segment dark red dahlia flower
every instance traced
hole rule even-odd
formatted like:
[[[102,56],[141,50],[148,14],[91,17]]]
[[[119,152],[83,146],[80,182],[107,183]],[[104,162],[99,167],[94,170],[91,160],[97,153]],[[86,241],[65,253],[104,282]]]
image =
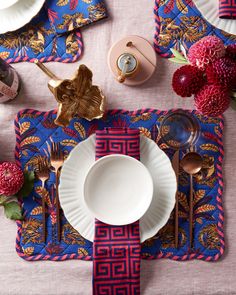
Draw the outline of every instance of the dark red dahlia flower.
[[[230,104],[230,100],[229,95],[227,88],[217,85],[211,84],[213,85],[205,85],[195,96],[195,105],[198,111],[205,115],[215,117],[221,115],[226,111]]]
[[[203,86],[205,82],[204,76],[202,71],[195,67],[190,65],[185,65],[175,71],[172,81],[172,86],[175,92],[179,95],[183,97],[189,97],[194,94],[198,92]]]

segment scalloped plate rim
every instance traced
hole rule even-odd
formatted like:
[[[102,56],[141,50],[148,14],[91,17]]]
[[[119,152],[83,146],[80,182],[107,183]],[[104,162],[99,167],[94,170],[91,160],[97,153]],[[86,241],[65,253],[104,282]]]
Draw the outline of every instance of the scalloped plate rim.
[[[222,30],[231,35],[236,36],[236,21],[233,19],[220,19],[218,15],[218,8],[219,2],[216,0],[193,0],[193,2],[206,21],[211,25],[217,28],[218,29]],[[226,27],[230,25],[230,28]],[[217,6],[214,4],[217,3]],[[213,9],[213,14],[212,11],[212,7]],[[210,17],[209,15],[210,12]]]
[[[34,1],[33,5],[31,0],[30,0],[26,3],[32,4],[32,12],[29,14],[28,8],[25,12],[25,14],[22,14],[23,9],[22,11],[21,9],[21,13],[17,13],[17,15],[21,15],[17,23],[16,13],[15,12],[22,6],[27,4],[23,3],[24,1],[19,0],[19,1],[12,5],[4,9],[0,9],[0,19],[2,15],[8,13],[14,15],[11,17],[15,19],[11,23],[8,18],[3,18],[8,21],[8,23],[4,24],[2,19],[1,19],[0,34],[3,34],[17,30],[21,28],[30,22],[38,13],[42,8],[46,0],[34,0]]]
[[[140,220],[140,229],[141,243],[152,237],[166,224],[175,205],[175,197],[177,186],[176,177],[169,158],[158,146],[154,141],[142,135],[140,138],[141,142],[140,147],[141,153],[140,157],[142,162],[150,172],[154,179],[153,173],[156,173],[157,169],[165,169],[169,175],[168,180],[164,179],[160,183],[161,175],[155,175],[154,184],[154,193],[152,202],[148,210]],[[79,181],[83,182],[85,179],[86,173],[95,161],[95,135],[92,135],[85,140],[81,142],[73,149],[62,167],[59,189],[59,199],[66,218],[71,225],[85,238],[90,241],[93,241],[94,229],[92,226],[94,219],[90,212],[83,203],[83,196],[78,197],[78,191],[76,197],[74,197],[70,190],[72,185],[73,186],[75,182],[71,179],[71,175],[77,171],[85,178]],[[163,190],[166,190],[165,195],[168,195],[169,199],[165,204],[165,215],[161,217],[158,223],[147,229],[145,223],[150,217],[150,213],[154,210],[153,203],[156,209],[156,203],[161,204],[161,194],[155,192],[155,188],[163,189],[162,187],[167,180],[168,186]],[[74,166],[75,164],[74,157],[78,154],[78,150],[82,149],[87,146],[86,153],[88,150],[88,146],[92,147],[93,154],[91,157],[91,150],[87,154],[87,158],[83,155],[85,165],[81,170],[81,166],[76,170]],[[80,216],[72,216],[70,211],[75,212],[74,208],[67,204],[73,203],[76,204],[76,200],[80,202],[79,209],[77,208],[76,210],[81,210]],[[145,164],[145,153],[150,152],[150,148],[155,155],[155,159],[151,160]],[[164,162],[163,167],[157,168],[155,160],[158,155]],[[82,224],[86,221],[90,223],[91,230],[90,231]],[[69,179],[70,184],[70,188],[66,187],[66,178]],[[80,184],[81,188],[80,188],[83,192],[83,185]],[[146,146],[147,150],[143,151]],[[68,167],[70,172],[68,175]],[[83,165],[82,160],[80,165]],[[88,161],[92,161],[89,164]],[[86,169],[86,171],[81,171]]]

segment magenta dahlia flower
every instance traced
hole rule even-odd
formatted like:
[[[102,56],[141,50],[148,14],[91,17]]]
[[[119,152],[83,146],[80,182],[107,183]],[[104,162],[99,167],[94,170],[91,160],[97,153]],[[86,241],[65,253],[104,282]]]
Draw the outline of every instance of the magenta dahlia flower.
[[[221,39],[220,39],[215,36],[206,36],[191,46],[189,50],[187,55],[191,65],[198,67],[198,68],[203,70],[207,67],[206,66],[225,55],[225,49],[224,44]]]

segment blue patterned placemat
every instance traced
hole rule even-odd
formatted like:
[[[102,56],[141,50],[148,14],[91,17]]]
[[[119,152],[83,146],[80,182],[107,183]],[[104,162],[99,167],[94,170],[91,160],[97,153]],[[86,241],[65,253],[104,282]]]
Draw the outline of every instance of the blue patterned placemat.
[[[74,62],[81,56],[83,47],[82,37],[79,28],[107,17],[104,0],[50,0],[46,0],[44,6],[36,16],[29,23],[19,30],[0,35],[0,57],[10,63],[24,61],[28,61],[33,62],[36,58],[43,62],[51,61],[68,62]]]
[[[178,250],[174,248],[174,219],[172,214],[167,224],[159,231],[157,235],[142,244],[142,258],[150,259],[161,258],[170,258],[175,260],[200,259],[210,261],[217,260],[224,252],[223,215],[222,201],[223,185],[222,173],[223,147],[222,135],[223,129],[223,118],[207,118],[194,111],[190,111],[197,119],[201,126],[201,135],[197,144],[197,149],[204,159],[204,169],[194,177],[194,189],[195,193],[194,210],[194,250],[189,250],[188,215],[189,207],[188,203],[189,187],[188,176],[182,171],[180,176],[179,195],[179,218],[180,232],[179,236],[180,246]],[[49,157],[48,149],[51,140],[60,143],[67,155],[80,142],[87,138],[97,130],[106,127],[122,127],[139,128],[141,133],[152,139],[172,158],[173,152],[161,141],[156,124],[160,125],[163,118],[170,111],[160,111],[152,109],[145,109],[136,111],[112,110],[107,113],[103,119],[89,122],[83,119],[74,118],[66,128],[58,127],[53,123],[56,116],[56,111],[44,112],[39,112],[35,110],[24,110],[19,113],[15,122],[17,142],[16,147],[16,161],[24,170],[37,164],[39,156]],[[92,243],[84,239],[78,232],[76,232],[62,215],[62,240],[58,244],[56,240],[56,211],[54,191],[55,180],[53,172],[47,184],[47,195],[46,200],[48,209],[47,228],[47,241],[45,245],[42,241],[42,211],[41,202],[42,190],[40,186],[40,181],[35,181],[34,189],[30,196],[24,199],[23,207],[25,219],[21,222],[17,222],[18,228],[16,247],[17,253],[26,260],[56,260],[77,259],[92,260]]]
[[[182,43],[187,51],[195,42],[208,35],[215,35],[223,41],[225,45],[236,43],[236,31],[234,36],[222,30],[218,29],[205,20],[201,13],[194,4],[192,0],[155,0],[155,6],[154,10],[156,29],[154,40],[154,47],[159,54],[164,57],[171,57],[172,55],[171,48],[175,48],[176,50],[181,51],[180,46]]]

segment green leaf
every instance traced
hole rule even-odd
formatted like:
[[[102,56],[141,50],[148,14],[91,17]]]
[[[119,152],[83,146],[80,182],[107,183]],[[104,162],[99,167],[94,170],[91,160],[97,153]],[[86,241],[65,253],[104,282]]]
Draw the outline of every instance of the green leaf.
[[[7,201],[8,197],[4,195],[0,195],[0,205],[4,205],[5,201]]]
[[[24,175],[24,184],[22,188],[18,193],[17,195],[20,197],[28,197],[32,190],[34,185],[34,181],[35,177],[34,172],[25,172]]]
[[[23,218],[21,211],[21,209],[20,205],[16,202],[13,202],[9,203],[5,203],[4,206],[5,211],[4,209],[4,211],[7,218],[14,220],[19,220]]]
[[[177,59],[181,60],[186,61],[186,58],[180,53],[176,50],[172,48],[170,49],[173,54]]]
[[[188,61],[184,60],[182,60],[175,58],[169,58],[168,60],[175,63],[182,64],[188,64]]]
[[[9,203],[13,201],[17,202],[17,196],[14,195],[10,196],[1,195],[0,198],[0,205],[4,205],[5,203]]]
[[[181,51],[183,54],[186,60],[188,60],[187,54],[186,50],[182,44],[180,44],[180,47]]]

